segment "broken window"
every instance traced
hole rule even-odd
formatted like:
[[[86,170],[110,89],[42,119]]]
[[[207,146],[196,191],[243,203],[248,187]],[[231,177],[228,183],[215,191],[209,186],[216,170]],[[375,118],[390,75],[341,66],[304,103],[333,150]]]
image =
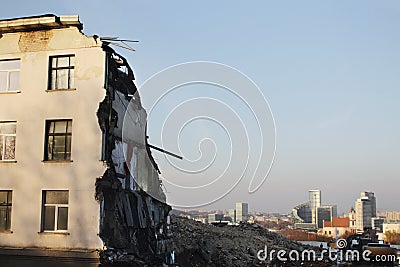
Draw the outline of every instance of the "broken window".
[[[75,55],[64,55],[62,56],[54,56],[50,57],[50,68],[49,73],[50,77],[49,82],[49,90],[71,89],[74,88],[74,77]]]
[[[19,90],[19,86],[20,66],[20,60],[18,59],[14,59],[12,60],[0,60],[0,92],[14,92]]]
[[[45,156],[44,160],[48,161],[57,160],[70,160],[71,156],[71,148],[72,126],[72,120],[47,120],[46,123],[45,151]]]
[[[60,190],[52,191],[46,190],[48,191],[43,191],[42,202],[43,202],[42,211],[42,231],[66,231],[68,228],[68,207],[69,191],[65,190]]]
[[[12,191],[7,191],[1,190],[0,193],[0,231],[8,231],[10,230],[11,222],[11,218],[12,198]]]
[[[0,122],[0,161],[11,161],[15,160],[15,154],[16,132],[16,122]]]

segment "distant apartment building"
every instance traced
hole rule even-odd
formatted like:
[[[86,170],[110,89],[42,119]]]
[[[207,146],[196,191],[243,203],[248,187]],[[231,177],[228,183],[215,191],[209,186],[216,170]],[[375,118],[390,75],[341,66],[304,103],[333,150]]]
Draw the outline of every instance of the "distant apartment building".
[[[356,206],[356,221],[357,229],[359,232],[363,232],[366,228],[370,228],[373,226],[372,225],[371,221],[373,217],[376,217],[376,197],[375,197],[373,192],[361,192],[360,198],[357,199],[355,204]]]
[[[144,264],[148,260],[161,265],[171,252],[172,244],[168,222],[170,206],[165,203],[165,196],[161,188],[158,168],[150,152],[146,137],[147,114],[142,105],[135,85],[133,72],[125,58],[114,51],[109,42],[96,36],[87,36],[82,33],[83,26],[77,16],[66,16],[45,15],[39,16],[0,20],[0,248],[15,249],[14,254],[22,253],[30,247],[43,257],[50,250],[64,251],[68,255],[72,255],[72,251],[78,251],[98,258],[97,250],[108,259],[118,252],[122,260],[128,253]],[[130,114],[133,121],[123,139],[122,126],[126,112]]]
[[[318,228],[322,228],[324,224],[324,222],[331,222],[332,220],[332,218],[337,217],[337,206],[335,205],[323,205],[325,206],[320,206],[313,209],[313,215],[315,212],[315,219],[313,220],[317,227]]]
[[[248,203],[236,203],[236,222],[245,222],[247,220],[248,214]]]
[[[375,217],[371,219],[371,228],[380,232],[384,231],[383,230],[383,228],[384,218]]]
[[[224,217],[223,214],[220,214],[214,213],[212,214],[208,214],[208,223],[217,222],[222,221]]]
[[[321,206],[321,190],[310,190],[308,191],[309,195],[309,200],[311,208],[311,209],[316,208],[320,206]]]
[[[292,209],[292,213],[291,215],[293,224],[294,223],[312,223],[312,211],[309,202],[307,202],[299,205],[298,205]]]
[[[229,209],[228,213],[228,217],[229,216],[232,223],[235,223],[236,221],[236,210],[234,209]]]
[[[391,222],[400,222],[400,212],[398,211],[388,211],[385,213],[386,221],[386,222],[390,223]]]
[[[383,229],[383,233],[386,233],[388,231],[393,231],[399,234],[400,234],[400,223],[383,223],[382,227]]]
[[[312,216],[312,223],[317,224],[316,217],[317,208],[321,206],[321,191],[319,190],[309,190],[308,192],[309,196],[310,210],[311,208]]]
[[[292,222],[293,224],[298,223],[312,223],[316,224],[316,208],[321,206],[321,191],[319,190],[310,190],[308,191],[308,195],[309,199],[308,202],[303,203],[296,206],[292,209]]]

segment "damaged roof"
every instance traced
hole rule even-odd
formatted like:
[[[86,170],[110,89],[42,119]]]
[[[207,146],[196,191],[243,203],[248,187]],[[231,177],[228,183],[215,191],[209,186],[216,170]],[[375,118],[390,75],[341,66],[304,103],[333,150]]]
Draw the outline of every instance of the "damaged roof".
[[[25,31],[42,30],[56,29],[70,27],[77,27],[81,31],[83,28],[83,24],[79,20],[79,15],[58,16],[51,14],[46,14],[44,15],[34,16],[18,18],[6,19],[0,20],[0,33],[21,32]]]

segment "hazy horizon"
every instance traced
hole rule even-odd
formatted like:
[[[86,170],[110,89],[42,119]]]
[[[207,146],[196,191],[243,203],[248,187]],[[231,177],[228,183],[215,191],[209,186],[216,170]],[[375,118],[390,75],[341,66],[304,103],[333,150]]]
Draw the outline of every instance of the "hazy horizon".
[[[321,189],[322,205],[337,204],[339,214],[353,207],[362,190],[375,192],[378,211],[400,211],[399,177],[400,143],[400,104],[400,37],[398,33],[400,22],[400,1],[354,1],[348,2],[324,1],[233,3],[229,1],[185,3],[160,2],[156,3],[129,2],[79,1],[35,2],[16,0],[5,4],[0,11],[0,19],[51,13],[58,15],[79,14],[86,35],[113,36],[140,41],[133,45],[137,52],[114,48],[127,58],[134,71],[138,88],[154,74],[173,65],[194,61],[210,61],[231,66],[245,74],[257,84],[270,106],[276,125],[276,156],[269,176],[259,190],[252,194],[248,193],[249,175],[230,193],[217,202],[201,208],[206,209],[232,209],[235,202],[247,202],[251,211],[289,212],[295,205],[308,201],[308,189]],[[170,149],[176,147],[175,140],[179,143],[181,151],[172,151],[183,155],[185,160],[176,164],[198,168],[211,162],[215,151],[216,158],[207,173],[194,182],[212,180],[214,175],[224,170],[230,151],[235,151],[235,155],[244,154],[249,139],[252,153],[256,153],[258,135],[249,111],[230,94],[214,86],[198,84],[181,88],[167,98],[149,116],[149,139],[152,144]],[[164,126],[161,117],[189,99],[208,98],[216,101],[194,102],[174,120],[176,124],[186,114],[217,113],[225,124],[223,128],[208,122],[195,122],[192,128],[185,128],[179,140],[173,131],[162,144],[160,133]],[[185,184],[193,175],[174,172],[162,154],[154,151],[154,155],[163,174]],[[190,193],[179,192],[166,185],[168,201],[183,203],[194,196]],[[247,123],[248,139],[242,137],[238,124],[229,114],[232,109]],[[149,100],[155,92],[140,89],[143,105],[149,111]],[[227,126],[238,139],[232,148],[224,131]],[[240,173],[241,158],[234,159],[231,170]],[[223,111],[212,104],[222,102],[230,106]],[[199,145],[203,138],[211,138],[217,146],[210,141]],[[263,149],[272,154],[273,143]],[[253,168],[256,162],[252,160],[248,167]]]

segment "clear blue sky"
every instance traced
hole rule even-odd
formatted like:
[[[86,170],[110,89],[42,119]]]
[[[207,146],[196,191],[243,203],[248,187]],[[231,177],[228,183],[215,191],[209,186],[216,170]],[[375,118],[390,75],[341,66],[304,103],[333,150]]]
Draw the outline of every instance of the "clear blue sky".
[[[79,13],[86,35],[115,36],[141,41],[135,45],[137,52],[121,51],[127,57],[134,69],[138,86],[155,73],[171,65],[196,60],[215,61],[235,67],[250,77],[261,89],[268,100],[276,120],[278,148],[275,163],[269,178],[262,188],[253,195],[237,190],[209,208],[232,208],[235,201],[248,201],[251,210],[270,211],[289,211],[294,205],[307,201],[307,189],[321,189],[323,204],[337,204],[340,211],[349,210],[361,191],[370,190],[376,193],[379,210],[400,210],[399,180],[400,176],[400,33],[400,1],[256,1],[249,3],[234,3],[230,1],[173,2],[103,1],[76,0],[60,1],[27,1],[15,0],[1,6],[0,17],[5,18],[51,13],[58,15]],[[146,92],[141,92],[142,98],[146,98]]]

